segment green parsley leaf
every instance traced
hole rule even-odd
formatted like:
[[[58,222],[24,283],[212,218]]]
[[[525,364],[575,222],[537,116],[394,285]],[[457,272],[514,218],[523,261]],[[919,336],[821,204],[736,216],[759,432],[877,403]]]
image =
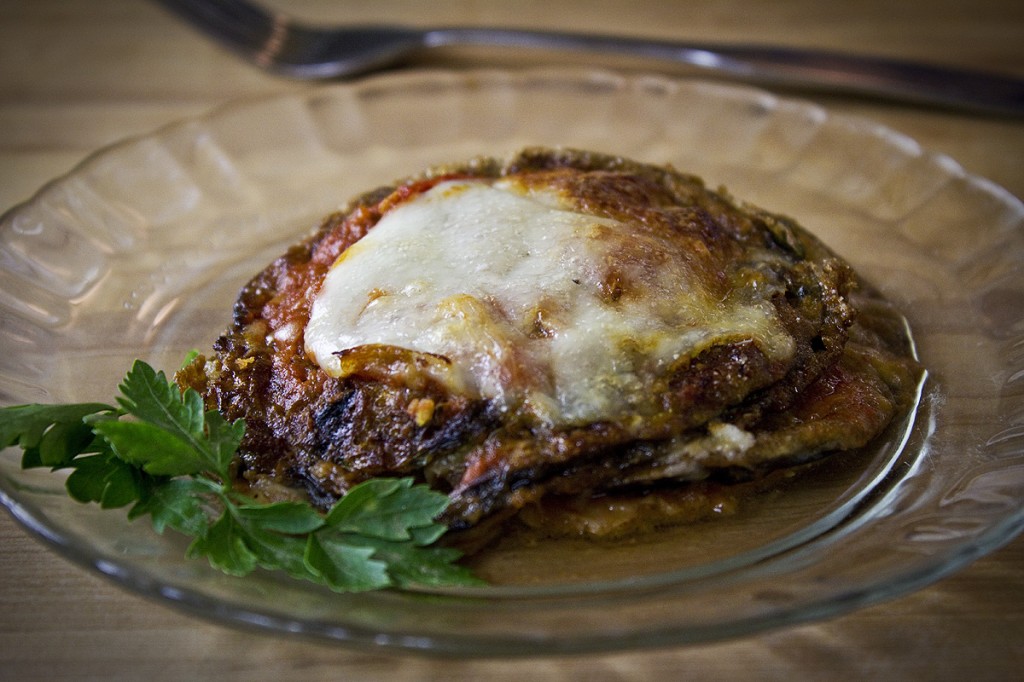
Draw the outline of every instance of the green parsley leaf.
[[[193,478],[180,478],[165,480],[152,486],[134,507],[128,512],[128,518],[133,520],[146,514],[150,515],[153,528],[161,535],[168,526],[186,535],[196,537],[205,535],[210,523],[210,519],[202,503],[205,496],[216,490],[217,486],[207,479]]]
[[[334,590],[355,592],[379,589],[393,585],[394,581],[385,562],[373,559],[376,548],[351,543],[345,536],[335,537],[319,534],[309,537],[304,558],[308,569],[323,582]]]
[[[294,502],[277,502],[269,504],[244,504],[237,507],[236,512],[239,518],[253,524],[257,524],[266,529],[281,533],[300,534],[310,533],[325,525],[324,517],[306,503]]]
[[[98,423],[94,426],[95,432],[107,440],[119,458],[142,469],[152,475],[178,476],[198,473],[204,469],[205,460],[192,443],[179,438],[174,432],[169,432],[151,423],[128,421],[106,421]]]
[[[74,470],[69,476],[66,482],[66,487],[70,496],[80,502],[98,502],[102,508],[113,508],[122,507],[137,501],[144,493],[144,484],[139,471],[110,452],[106,452],[78,458],[74,461]]]
[[[245,433],[245,423],[241,419],[228,423],[217,410],[210,410],[203,415],[206,427],[206,434],[204,454],[209,458],[209,462],[213,469],[226,481],[229,477],[228,470]],[[196,394],[191,388],[186,393]]]
[[[433,521],[448,505],[448,497],[423,486],[413,487],[412,478],[399,479],[376,479],[367,481],[352,488],[328,513],[327,524],[335,530],[354,533],[387,540],[401,541],[413,538],[412,529],[433,529],[437,524]]]
[[[218,520],[209,527],[204,535],[197,537],[188,548],[187,557],[192,558],[205,556],[212,566],[232,575],[243,576],[252,572],[257,567],[257,555],[246,545],[243,527],[239,525],[230,510],[225,510]]]
[[[293,577],[319,583],[319,577],[309,569],[304,560],[304,556],[308,539],[303,535],[290,535],[274,532],[262,527],[257,523],[252,523],[236,518],[237,523],[243,534],[246,547],[255,557],[258,565],[267,570],[282,570]]]
[[[22,468],[43,466],[59,468],[69,465],[73,459],[87,449],[92,440],[92,431],[84,422],[86,417],[99,413],[116,411],[114,407],[99,403],[83,403],[60,405],[44,405],[36,404],[7,407],[0,411],[0,448],[16,445],[23,450]]]
[[[185,440],[201,438],[203,433],[203,407],[201,397],[193,391],[182,394],[176,386],[168,380],[162,371],[157,372],[145,362],[136,361],[120,385],[122,396],[116,400],[128,413],[165,431],[177,434]]]
[[[96,502],[105,508],[133,505],[127,515],[132,520],[148,515],[158,534],[169,528],[193,538],[186,555],[190,558],[205,557],[213,567],[233,575],[247,575],[257,568],[283,571],[294,577],[324,584],[335,590],[354,591],[413,585],[480,584],[470,572],[457,564],[460,552],[431,546],[448,529],[435,521],[449,503],[447,497],[409,479],[372,479],[353,488],[325,515],[304,502],[260,503],[234,490],[229,469],[246,430],[243,420],[228,423],[216,410],[204,411],[203,399],[192,389],[183,390],[144,362],[136,361],[120,385],[119,408],[100,403],[65,405],[24,405],[0,409],[0,446],[18,445],[22,450],[22,467],[71,468],[66,485],[69,495],[80,502]]]
[[[124,434],[124,427],[109,427],[108,438],[120,432],[119,442],[127,458],[137,463],[146,462],[148,472],[175,475],[196,474],[208,468],[226,479],[227,469],[244,433],[244,422],[226,423],[216,411],[204,412],[202,398],[192,389],[181,392],[173,382],[169,382],[163,372],[157,372],[145,362],[136,361],[120,386],[122,396],[117,400],[125,410],[153,430],[149,433],[139,431],[133,434]],[[159,437],[170,452],[160,453],[157,446],[155,432],[162,433]],[[127,441],[136,439],[148,441],[133,447]],[[153,449],[149,454],[145,455],[145,449]]]
[[[362,536],[346,538],[350,545],[373,549],[373,558],[384,563],[394,584],[401,587],[417,586],[480,585],[485,584],[473,575],[470,570],[454,562],[462,555],[457,550],[441,547],[422,547],[411,541],[403,542],[394,542]]]

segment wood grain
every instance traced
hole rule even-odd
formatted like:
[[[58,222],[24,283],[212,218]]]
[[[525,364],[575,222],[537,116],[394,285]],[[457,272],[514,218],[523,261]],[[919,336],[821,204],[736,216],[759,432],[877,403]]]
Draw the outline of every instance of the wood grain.
[[[121,590],[101,577],[70,564],[24,532],[8,514],[0,516],[0,680],[360,679],[415,680],[533,680],[771,679],[1018,679],[1024,663],[1024,539],[1018,539],[949,578],[913,594],[836,619],[712,645],[623,654],[538,659],[458,661],[391,656],[214,625]],[[201,38],[153,4],[136,0],[0,0],[0,210],[6,210],[101,146],[210,109],[232,98],[267,95],[310,87],[260,74]],[[865,51],[994,69],[1024,76],[1024,3],[1014,1],[882,0],[822,3],[815,0],[752,0],[619,2],[454,0],[445,4],[406,0],[369,3],[300,0],[275,3],[313,22],[399,20],[418,25],[450,23],[515,25],[729,41],[761,41]],[[1024,197],[1024,125],[1021,121],[979,117],[856,99],[818,97],[829,108],[878,121],[958,160],[964,167]],[[453,51],[432,56],[420,66],[458,68],[496,64],[512,68],[544,62],[584,63],[580,58],[556,55],[526,57]],[[610,61],[608,65],[631,70],[655,66]]]

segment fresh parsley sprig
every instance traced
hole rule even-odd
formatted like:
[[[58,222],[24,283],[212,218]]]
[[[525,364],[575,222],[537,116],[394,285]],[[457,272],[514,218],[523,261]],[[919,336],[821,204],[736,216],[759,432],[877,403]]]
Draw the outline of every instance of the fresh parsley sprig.
[[[337,591],[365,591],[393,586],[481,584],[468,569],[457,564],[459,551],[434,545],[447,528],[435,520],[448,504],[447,497],[409,479],[373,479],[354,487],[324,515],[305,502],[260,503],[233,488],[230,465],[245,432],[244,421],[227,422],[216,410],[204,411],[202,397],[191,388],[182,392],[166,375],[137,360],[122,382],[116,404],[21,405],[0,409],[0,448],[14,445],[22,448],[22,468],[72,469],[65,483],[70,496],[81,502],[96,502],[106,509],[130,506],[129,519],[149,515],[157,533],[170,528],[193,538],[186,556],[205,557],[211,565],[227,573],[243,577],[258,568],[283,571],[294,577],[327,585]]]

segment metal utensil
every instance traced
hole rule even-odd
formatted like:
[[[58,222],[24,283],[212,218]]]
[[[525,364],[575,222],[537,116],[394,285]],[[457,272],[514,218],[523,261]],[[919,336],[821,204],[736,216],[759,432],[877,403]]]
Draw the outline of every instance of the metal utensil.
[[[159,2],[247,60],[269,71],[301,79],[320,79],[352,76],[390,66],[423,50],[448,46],[497,46],[609,53],[662,60],[692,66],[699,70],[759,84],[873,96],[899,101],[1013,116],[1024,115],[1024,78],[896,60],[823,51],[748,45],[718,45],[600,35],[479,27],[418,28],[384,25],[313,27],[245,0],[158,0]]]

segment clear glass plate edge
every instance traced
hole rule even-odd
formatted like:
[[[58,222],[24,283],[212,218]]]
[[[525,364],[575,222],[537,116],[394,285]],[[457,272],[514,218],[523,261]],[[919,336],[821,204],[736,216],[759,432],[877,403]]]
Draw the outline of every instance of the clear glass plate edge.
[[[981,535],[973,545],[966,545],[959,547],[957,560],[946,561],[932,572],[926,572],[909,577],[902,587],[888,585],[888,590],[879,590],[871,597],[846,601],[851,605],[847,608],[836,603],[821,606],[813,615],[810,610],[804,610],[801,614],[779,615],[780,622],[795,622],[800,619],[820,617],[824,615],[831,615],[869,602],[890,597],[918,587],[941,577],[958,568],[982,553],[989,551],[1010,540],[1021,528],[1021,517],[1019,513],[1014,517],[1005,519],[991,529],[989,533]],[[37,518],[25,508],[20,506],[10,495],[5,494],[4,502],[20,522],[42,537],[60,548],[68,548],[66,544],[61,545],[59,529],[50,528],[38,522]],[[997,196],[1000,200],[1020,204],[1015,198],[986,180],[969,178],[969,182],[974,182],[984,190]],[[114,152],[121,147],[133,144],[136,140],[129,140],[112,148],[102,150],[88,159],[83,165],[91,163],[93,159]],[[156,594],[165,599],[169,598],[167,594],[161,594],[160,590],[148,590],[142,585],[145,581],[136,576],[134,588],[145,593]],[[129,578],[117,575],[117,571],[94,565],[97,570],[120,581],[130,583]],[[428,646],[428,649],[454,650],[458,646],[452,641],[442,645],[438,639]],[[406,642],[399,647],[408,649],[410,638],[416,639],[416,635],[408,635],[402,640]],[[869,128],[876,128],[872,123],[852,121],[852,124]],[[239,613],[228,617],[243,621],[260,619],[243,617]],[[89,563],[86,557],[73,555],[71,558],[81,563]],[[680,638],[680,633],[665,633],[666,638],[675,640]],[[644,642],[656,641],[651,633],[644,634]],[[208,611],[211,605],[206,604],[196,607],[200,611]],[[326,627],[322,634],[330,638],[339,638],[327,633],[331,629]],[[5,215],[5,219],[22,208],[17,207]],[[64,179],[57,179],[46,187],[58,184]],[[580,642],[573,646],[584,648],[584,643]],[[608,646],[608,641],[602,641],[599,646]],[[578,75],[564,75],[558,77],[578,77]],[[730,629],[730,635],[736,634],[735,629]],[[47,192],[45,187],[37,197]],[[755,97],[763,97],[764,93],[759,93]],[[201,600],[196,600],[196,605],[200,604]],[[214,112],[211,117],[216,116],[218,112]],[[74,169],[68,176],[75,174]],[[717,636],[710,633],[711,638]],[[483,79],[487,76],[477,76]],[[390,87],[395,87],[393,81]],[[637,642],[629,645],[636,646]],[[422,76],[415,76],[416,80]],[[763,619],[760,623],[767,623]],[[186,602],[182,597],[181,602]],[[283,627],[284,631],[289,627]],[[415,646],[411,648],[422,648]]]

